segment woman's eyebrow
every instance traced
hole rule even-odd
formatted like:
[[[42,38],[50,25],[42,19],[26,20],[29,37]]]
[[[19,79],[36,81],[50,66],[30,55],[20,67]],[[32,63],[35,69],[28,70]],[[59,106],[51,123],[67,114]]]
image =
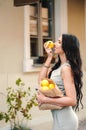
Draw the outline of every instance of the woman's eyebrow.
[[[58,39],[59,42],[62,42],[60,41],[62,40]]]

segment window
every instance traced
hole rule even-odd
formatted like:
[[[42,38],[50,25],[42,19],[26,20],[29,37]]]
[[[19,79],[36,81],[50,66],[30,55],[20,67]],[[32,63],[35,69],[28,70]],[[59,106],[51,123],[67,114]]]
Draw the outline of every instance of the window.
[[[22,0],[14,0],[14,6],[21,6],[25,5],[24,8],[24,63],[23,67],[24,72],[34,71],[38,71],[39,70],[38,67],[42,64],[43,64],[46,57],[46,54],[44,50],[43,45],[47,40],[51,40],[54,41],[54,30],[55,32],[54,23],[54,0]],[[35,66],[37,67],[34,67]]]
[[[31,53],[30,55],[33,60],[34,58],[34,64],[39,64],[43,63],[46,56],[46,54],[43,48],[43,44],[48,40],[53,40],[54,42],[54,4],[53,0],[48,0],[44,1],[44,0],[40,2],[37,2],[30,4],[30,47]]]

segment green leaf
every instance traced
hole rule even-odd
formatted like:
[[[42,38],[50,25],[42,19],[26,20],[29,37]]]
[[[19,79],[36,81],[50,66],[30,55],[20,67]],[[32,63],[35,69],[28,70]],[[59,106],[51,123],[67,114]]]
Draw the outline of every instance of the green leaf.
[[[19,86],[21,82],[21,79],[19,77],[16,81],[16,85],[18,85]]]
[[[4,117],[2,111],[0,114],[0,119],[1,121]]]
[[[16,81],[16,85],[20,87],[17,87],[17,90],[15,86],[14,90],[12,87],[8,87],[7,90],[7,97],[6,102],[7,100],[8,109],[6,113],[5,112],[1,112],[0,115],[0,120],[1,120],[5,119],[5,123],[6,122],[10,121],[11,124],[12,122],[15,127],[15,120],[18,119],[18,122],[16,122],[16,126],[18,126],[18,128],[20,128],[19,124],[18,123],[22,122],[19,120],[21,120],[19,116],[19,114],[21,114],[23,118],[30,120],[32,119],[30,112],[29,114],[30,110],[34,107],[32,106],[36,106],[38,105],[36,101],[36,94],[34,94],[32,95],[31,89],[29,86],[27,89],[23,89],[25,88],[24,84],[25,85],[19,77]],[[24,129],[17,129],[19,130],[23,130]]]

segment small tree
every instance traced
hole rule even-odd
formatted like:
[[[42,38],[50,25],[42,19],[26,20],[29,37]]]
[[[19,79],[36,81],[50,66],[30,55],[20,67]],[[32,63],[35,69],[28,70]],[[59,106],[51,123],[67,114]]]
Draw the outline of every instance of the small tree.
[[[26,90],[25,85],[19,77],[16,81],[16,87],[18,87],[13,89],[12,87],[7,88],[7,101],[6,99],[8,107],[8,108],[7,112],[0,112],[0,120],[6,119],[5,120],[5,122],[8,122],[9,121],[11,125],[11,129],[14,130],[26,130],[28,129],[24,129],[22,125],[25,118],[26,119],[31,120],[32,118],[31,113],[30,115],[30,110],[31,110],[33,106],[37,106],[38,105],[36,101],[36,96],[35,92],[32,96],[31,94],[31,90],[29,86]]]

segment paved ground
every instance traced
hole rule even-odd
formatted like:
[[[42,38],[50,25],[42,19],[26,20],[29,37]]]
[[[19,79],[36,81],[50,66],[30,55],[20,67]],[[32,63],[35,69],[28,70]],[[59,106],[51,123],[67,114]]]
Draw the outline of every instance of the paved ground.
[[[79,125],[79,129],[77,130],[86,130],[86,119],[82,121],[81,121]]]
[[[42,125],[40,125],[36,127],[35,125],[35,128],[34,126],[32,130],[52,130],[52,124],[49,122],[50,123],[46,122],[48,123],[44,124],[43,128],[40,126]],[[80,121],[79,128],[78,130],[86,130],[86,119],[82,121]],[[10,130],[9,126],[2,128],[0,128],[0,130]],[[40,128],[41,128],[42,129],[40,129]]]

